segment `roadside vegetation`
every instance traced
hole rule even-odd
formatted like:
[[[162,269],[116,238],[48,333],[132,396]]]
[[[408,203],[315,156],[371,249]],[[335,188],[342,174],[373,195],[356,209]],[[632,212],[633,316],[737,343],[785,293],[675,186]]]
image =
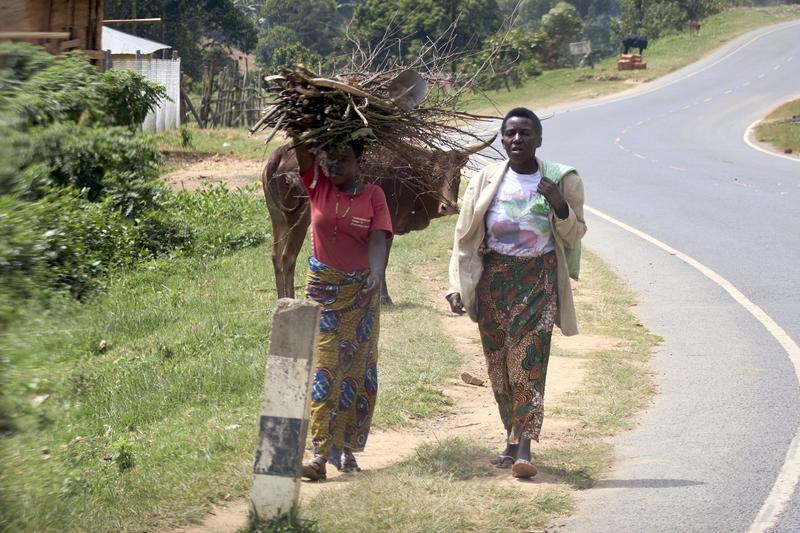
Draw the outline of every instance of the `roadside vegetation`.
[[[525,80],[521,87],[487,92],[470,100],[468,105],[474,112],[501,114],[518,104],[539,110],[563,102],[595,98],[623,91],[663,76],[698,60],[711,51],[740,35],[763,26],[800,18],[800,5],[780,5],[765,7],[743,7],[730,9],[704,19],[697,34],[685,32],[671,34],[650,42],[642,57],[648,66],[645,70],[617,71],[617,54],[599,61],[594,67],[565,68],[542,71],[541,75]]]
[[[186,125],[178,130],[171,130],[154,135],[155,141],[160,151],[166,154],[169,160],[170,155],[191,154],[197,158],[218,155],[262,161],[266,161],[268,155],[273,149],[281,144],[281,140],[273,140],[268,144],[264,144],[264,136],[251,136],[246,128],[212,128],[202,129],[195,126]]]
[[[800,98],[783,104],[768,114],[754,130],[757,141],[769,143],[778,152],[789,154],[800,154]]]

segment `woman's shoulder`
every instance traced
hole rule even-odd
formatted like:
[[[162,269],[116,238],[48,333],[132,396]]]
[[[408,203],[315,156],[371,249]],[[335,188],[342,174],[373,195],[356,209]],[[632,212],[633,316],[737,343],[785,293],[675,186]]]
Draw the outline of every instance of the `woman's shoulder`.
[[[385,194],[383,190],[380,186],[370,183],[366,183],[362,192],[363,196],[371,201],[376,201],[385,203],[386,199]]]

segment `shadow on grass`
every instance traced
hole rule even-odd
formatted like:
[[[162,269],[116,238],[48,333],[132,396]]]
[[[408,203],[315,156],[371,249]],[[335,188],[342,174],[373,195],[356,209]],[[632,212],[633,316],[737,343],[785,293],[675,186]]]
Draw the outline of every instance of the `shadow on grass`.
[[[315,521],[303,519],[299,518],[296,512],[287,513],[268,520],[259,519],[252,511],[249,517],[247,526],[237,531],[237,533],[320,533],[321,531]]]

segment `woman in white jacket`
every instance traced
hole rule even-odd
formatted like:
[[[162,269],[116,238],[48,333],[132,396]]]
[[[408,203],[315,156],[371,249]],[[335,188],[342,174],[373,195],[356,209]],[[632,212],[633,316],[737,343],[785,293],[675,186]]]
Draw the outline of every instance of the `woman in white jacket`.
[[[499,467],[511,467],[514,477],[533,477],[538,472],[531,461],[531,440],[538,441],[544,414],[543,401],[552,330],[555,323],[565,335],[577,334],[577,326],[569,276],[577,277],[576,253],[586,229],[583,213],[583,184],[575,168],[538,159],[535,152],[542,144],[542,124],[534,112],[525,108],[515,108],[506,115],[501,126],[502,143],[509,160],[487,166],[468,185],[456,227],[450,269],[450,286],[447,298],[454,313],[462,314],[466,311],[478,325],[493,391],[507,435],[506,447],[492,463]]]

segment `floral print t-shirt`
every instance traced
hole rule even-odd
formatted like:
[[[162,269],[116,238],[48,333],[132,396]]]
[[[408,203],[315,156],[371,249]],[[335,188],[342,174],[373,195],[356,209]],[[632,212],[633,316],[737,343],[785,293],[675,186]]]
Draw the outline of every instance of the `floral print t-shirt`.
[[[534,257],[542,255],[555,249],[549,217],[549,205],[536,190],[542,177],[539,171],[533,174],[519,174],[508,167],[495,197],[486,214],[486,244],[488,248],[504,255],[523,257]]]

